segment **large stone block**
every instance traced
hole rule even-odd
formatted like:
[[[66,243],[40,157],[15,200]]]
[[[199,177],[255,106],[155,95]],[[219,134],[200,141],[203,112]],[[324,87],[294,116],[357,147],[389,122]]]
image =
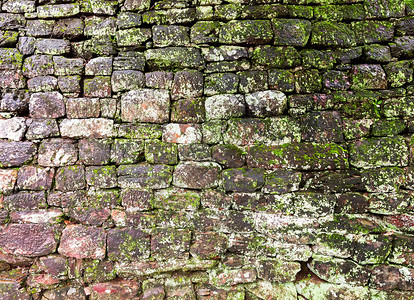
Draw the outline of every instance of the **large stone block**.
[[[0,141],[0,166],[5,167],[12,167],[19,166],[32,160],[36,152],[37,148],[35,144],[31,142],[26,141],[22,142],[6,141]]]
[[[60,124],[60,129],[62,137],[77,138],[105,138],[114,136],[114,121],[109,119],[99,118],[92,118],[90,119],[64,119]]]
[[[178,165],[177,166],[174,171],[173,181],[173,185],[184,188],[199,189],[211,188],[216,187],[219,183],[220,174],[221,168],[217,163],[209,162],[185,162]]]
[[[66,139],[47,139],[42,142],[39,148],[38,163],[42,166],[61,166],[74,164],[78,158],[78,151],[77,146],[75,141]]]
[[[62,95],[58,92],[47,92],[43,93],[36,93],[32,94],[29,104],[29,111],[31,116],[36,119],[47,118],[58,118],[64,116],[66,112],[64,100]]]
[[[225,44],[265,44],[271,41],[273,37],[273,31],[272,26],[270,21],[266,20],[247,20],[237,21],[233,20],[220,27],[219,32],[219,42]]]
[[[121,188],[133,188],[142,189],[149,188],[156,189],[165,188],[169,186],[172,179],[172,167],[165,165],[158,165],[138,164],[136,165],[125,165],[118,167],[118,183]]]
[[[104,259],[106,252],[106,234],[103,228],[91,227],[80,225],[70,225],[63,230],[59,247],[58,252],[62,255],[79,259],[85,258],[100,259]]]
[[[170,97],[168,91],[164,90],[140,89],[138,90],[130,91],[122,96],[121,101],[121,116],[123,121],[130,122],[136,121],[140,122],[159,123],[163,123],[169,120]]]
[[[28,257],[35,257],[44,256],[54,252],[58,244],[58,233],[57,228],[48,225],[28,224],[11,224],[6,228],[2,229],[0,232],[0,248],[4,254],[20,255]]]

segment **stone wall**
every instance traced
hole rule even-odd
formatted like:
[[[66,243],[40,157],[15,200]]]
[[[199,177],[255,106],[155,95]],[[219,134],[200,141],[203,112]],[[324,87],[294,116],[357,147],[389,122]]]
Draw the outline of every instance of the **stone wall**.
[[[132,0],[0,0],[0,224],[0,299],[313,299],[414,299],[414,103],[413,64],[414,52],[414,1],[393,0],[182,0],[168,1]]]

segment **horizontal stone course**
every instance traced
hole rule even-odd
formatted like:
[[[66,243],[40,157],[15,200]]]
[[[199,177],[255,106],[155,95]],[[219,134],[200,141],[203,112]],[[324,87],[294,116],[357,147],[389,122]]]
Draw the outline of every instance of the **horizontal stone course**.
[[[414,6],[409,0],[309,0],[305,1],[247,0],[77,0],[2,0],[0,4],[0,299],[393,299],[413,299],[414,264],[413,102]]]

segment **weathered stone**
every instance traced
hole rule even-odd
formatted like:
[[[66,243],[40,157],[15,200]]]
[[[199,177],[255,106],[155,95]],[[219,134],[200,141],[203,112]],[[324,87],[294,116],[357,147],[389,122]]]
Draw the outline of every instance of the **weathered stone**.
[[[372,272],[371,281],[371,286],[375,287],[382,290],[391,290],[395,289],[410,290],[412,291],[412,285],[413,275],[414,269],[410,269],[405,267],[392,266],[388,265],[379,265],[374,268]]]
[[[18,171],[13,169],[1,169],[0,172],[0,192],[4,193],[8,193],[12,191],[14,188],[16,181],[18,177]]]
[[[43,168],[35,166],[25,166],[20,168],[18,172],[17,182],[17,186],[19,189],[32,190],[48,190],[51,188],[54,175],[54,169],[48,168]]]
[[[18,192],[18,193],[7,196],[4,199],[4,204],[5,208],[11,211],[22,210],[32,210],[46,207],[46,200],[44,192]]]
[[[25,59],[23,65],[23,75],[32,78],[32,77],[49,75],[53,75],[54,71],[54,67],[52,59],[52,57],[48,55],[34,55]]]
[[[120,47],[131,46],[137,46],[141,45],[149,39],[151,38],[151,29],[147,28],[130,28],[132,29],[128,29],[118,30],[116,34],[117,41],[117,45]]]
[[[263,186],[264,182],[264,171],[259,169],[247,168],[241,168],[237,169],[228,169],[224,170],[222,174],[224,187],[226,191],[247,192],[253,192],[259,189]]]
[[[245,111],[245,106],[244,99],[243,95],[236,95],[229,94],[225,95],[218,95],[210,97],[205,100],[206,116],[207,120],[218,119],[228,119],[234,117],[240,117],[244,115]]]
[[[387,168],[378,168],[374,170],[367,170],[361,173],[362,177],[362,181],[367,191],[372,192],[397,192],[401,185],[405,184],[405,173],[403,169],[394,167],[389,167]]]
[[[223,139],[225,143],[245,146],[246,145],[252,145],[257,143],[261,144],[276,145],[280,145],[285,143],[296,142],[300,141],[300,131],[299,124],[293,118],[283,116],[285,117],[277,117],[262,119],[254,118],[232,119],[228,122],[228,126],[226,131],[224,134]]]
[[[195,240],[193,244],[191,245],[190,250],[191,255],[201,259],[218,259],[226,251],[227,245],[227,238],[225,235],[213,232],[199,232],[201,233],[196,233]]]
[[[112,229],[108,232],[107,241],[107,245],[108,257],[110,260],[131,261],[135,261],[143,259],[148,258],[150,253],[150,236],[138,229],[128,228],[118,228],[116,229]]]
[[[391,62],[388,64],[384,66],[385,71],[387,75],[387,80],[391,87],[398,87],[402,86],[407,83],[411,82],[413,78],[413,71],[410,67],[411,64],[410,61],[400,61],[398,62]]]
[[[308,143],[294,143],[292,144],[285,144],[278,146],[254,146],[249,148],[247,155],[247,166],[254,168],[278,169],[283,168],[302,170],[327,170],[344,169],[348,166],[347,151],[340,146],[333,143],[324,144]]]
[[[115,139],[111,149],[111,161],[118,165],[121,164],[132,164],[140,162],[144,159],[144,145],[143,141],[134,139]]]
[[[74,40],[82,36],[84,31],[84,23],[82,19],[76,18],[66,18],[57,21],[53,29],[53,35],[58,38],[66,38],[70,40]]]
[[[173,185],[184,188],[199,189],[212,188],[217,186],[219,182],[219,175],[221,168],[218,164],[210,162],[185,162],[178,165],[177,166],[174,171],[173,181]]]
[[[296,275],[300,270],[300,264],[297,262],[290,262],[278,260],[272,260],[261,260],[257,261],[258,268],[258,272],[257,276],[267,281],[280,283],[284,283],[294,281]]]
[[[322,77],[319,73],[318,70],[312,69],[310,70],[305,70],[299,71],[295,73],[295,84],[296,92],[299,93],[314,93],[320,91],[322,88]]]
[[[353,256],[356,261],[361,264],[376,264],[383,263],[391,251],[391,246],[392,246],[390,238],[386,236],[366,235],[368,236],[357,236]]]
[[[362,65],[357,65],[353,66],[351,70],[352,84],[352,88],[357,90],[362,89],[383,89],[387,88],[387,82],[386,75],[384,71],[380,65],[372,65],[364,64]]]
[[[253,44],[264,44],[270,41],[273,37],[273,32],[271,23],[267,20],[244,20],[242,21],[231,21],[220,27],[219,32],[219,42],[225,44],[238,44],[242,43]]]
[[[399,17],[403,17],[404,13],[405,2],[400,0],[383,1],[379,0],[370,0],[364,3],[364,7],[366,11],[366,16],[369,18],[380,18]]]
[[[105,300],[114,299],[119,300],[124,299],[133,298],[137,296],[140,290],[140,286],[139,282],[130,281],[126,280],[118,280],[116,281],[106,282],[102,283],[98,283],[91,285],[91,296],[90,296],[92,300]]]
[[[58,92],[47,92],[43,93],[33,93],[30,99],[29,106],[30,115],[34,118],[57,118],[65,115],[65,104],[63,100],[63,96]]]
[[[10,13],[26,13],[34,12],[35,10],[35,1],[26,1],[22,0],[24,1],[7,1],[3,4],[2,9]]]
[[[79,13],[80,12],[80,8],[79,4],[60,4],[58,5],[50,5],[38,6],[37,9],[37,14],[39,18],[57,18],[70,17],[75,15]]]
[[[113,92],[117,92],[133,90],[137,90],[145,86],[145,78],[143,73],[139,71],[131,70],[121,70],[119,71],[115,71],[112,73],[111,82]]]
[[[89,119],[64,119],[60,124],[60,129],[62,137],[79,138],[103,138],[112,137],[114,134],[114,121],[109,119],[99,118],[93,118]]]
[[[84,82],[84,96],[87,97],[98,97],[102,98],[111,96],[111,77],[107,76],[97,76],[91,79],[85,79]]]
[[[100,113],[100,105],[99,99],[93,98],[69,98],[66,102],[66,110],[67,118],[73,119],[80,118],[95,118],[99,117]]]
[[[83,164],[88,165],[104,165],[110,163],[111,147],[111,140],[103,139],[83,139],[79,141],[79,159]]]
[[[205,121],[205,110],[204,99],[200,98],[195,99],[181,99],[172,103],[171,112],[171,122],[182,123],[199,123]]]
[[[223,271],[215,270],[210,273],[209,283],[210,282],[216,285],[227,285],[225,286],[234,285],[248,283],[256,281],[257,277],[256,269],[252,268],[245,268],[241,269],[232,269]]]
[[[70,52],[70,42],[66,40],[62,39],[38,39],[35,44],[36,52],[34,53],[39,54],[60,55],[65,54],[69,54]]]
[[[295,78],[292,72],[288,70],[284,70],[281,69],[277,70],[269,70],[268,79],[268,86],[270,89],[274,89],[283,92],[290,92],[294,91],[295,87]]]
[[[50,92],[56,90],[57,90],[57,84],[58,82],[56,78],[52,76],[40,76],[29,79],[27,83],[29,91],[32,92]]]
[[[265,90],[269,87],[267,86],[268,78],[267,72],[261,71],[243,71],[238,73],[240,81],[239,82],[239,91],[242,93],[250,93],[258,91]]]
[[[79,259],[86,258],[98,259],[102,259],[105,257],[106,249],[106,233],[102,228],[90,227],[79,225],[70,225],[63,230],[59,247],[58,252],[62,255]]]
[[[55,25],[55,21],[53,20],[28,20],[26,24],[27,28],[28,27],[27,31],[27,35],[35,37],[47,37],[51,35],[53,30],[53,26]],[[35,42],[36,44],[36,39]]]
[[[117,27],[121,29],[126,29],[135,27],[139,27],[142,24],[141,15],[137,13],[129,12],[121,12],[117,17]]]
[[[245,97],[249,112],[251,112],[252,116],[259,117],[266,117],[278,115],[283,113],[287,107],[287,99],[284,93],[281,92],[268,90],[269,91],[255,92],[257,93],[247,94]]]
[[[245,161],[245,156],[242,149],[234,145],[217,145],[212,148],[212,157],[216,162],[221,164],[226,168],[234,168],[241,167],[244,165]]]
[[[365,54],[367,61],[372,62],[390,62],[392,59],[390,48],[389,46],[377,45],[378,44],[374,44],[370,45],[365,46]]]
[[[99,58],[94,58],[92,59],[86,64],[85,69],[85,75],[100,76],[107,76],[111,75],[112,71],[112,67],[113,59],[112,57],[97,57]]]
[[[74,166],[63,167],[59,168],[56,172],[55,181],[56,189],[63,191],[80,190],[86,188],[85,175],[85,170],[83,166],[73,165]]]
[[[394,36],[394,27],[392,23],[387,21],[363,21],[361,22],[356,22],[352,24],[353,29],[355,33],[356,40],[358,44],[367,44],[374,43],[389,42],[393,40]]]
[[[338,47],[336,46],[344,47],[348,47],[355,46],[356,44],[355,34],[351,29],[349,25],[342,23],[333,22],[325,21],[315,22],[312,26],[312,34],[310,42],[312,45],[319,46]]]
[[[173,164],[171,165],[177,164],[178,160],[178,148],[176,144],[167,143],[157,140],[149,140],[145,142],[145,158],[147,162],[154,164]]]
[[[173,81],[173,76],[174,76],[172,72],[163,72],[159,71],[161,72],[153,72],[145,73],[145,78],[146,86],[150,88],[165,89],[171,89]]]
[[[168,229],[162,229],[158,230],[152,235],[151,242],[151,256],[158,260],[165,260],[166,257],[178,259],[188,258],[189,254],[189,249],[191,238],[191,232],[186,230],[179,230],[170,228]]]
[[[351,144],[349,152],[350,156],[350,164],[360,168],[373,168],[381,166],[406,166],[408,163],[408,149],[404,139],[399,137],[385,137],[383,138],[375,138],[359,140]],[[378,149],[382,149],[379,153]]]
[[[24,55],[30,55],[34,54],[34,50],[35,38],[31,37],[19,37],[19,41],[17,45],[18,50]]]
[[[272,22],[275,37],[274,42],[275,45],[286,46],[295,46],[304,47],[307,43],[310,36],[311,30],[311,25],[310,21],[306,20],[296,19],[273,19]]]
[[[317,237],[316,244],[313,248],[313,250],[316,254],[321,255],[332,256],[340,258],[347,258],[351,257],[353,248],[354,238],[349,235],[344,235],[336,233],[320,233]]]
[[[185,189],[181,189],[173,187],[155,192],[152,202],[152,206],[157,209],[172,211],[178,211],[187,210],[192,211],[197,210],[200,205],[201,194],[199,192]]]
[[[138,90],[130,91],[122,96],[121,101],[121,116],[123,121],[129,122],[136,121],[140,122],[161,123],[168,121],[169,115],[170,97],[168,91],[164,90],[140,89]]]
[[[179,145],[178,146],[178,152],[180,160],[184,160],[203,161],[211,161],[211,153],[210,148],[208,145],[202,144],[181,144]]]
[[[151,191],[134,189],[123,189],[121,192],[121,196],[122,206],[126,208],[127,211],[133,211],[131,212],[150,210],[152,207],[151,202],[153,197],[153,193]]]
[[[195,12],[196,14],[195,8],[184,8],[180,9],[176,8],[171,8],[166,10],[153,10],[145,12],[142,16],[143,18],[143,23],[150,24],[176,24],[189,23],[194,22],[195,18]]]
[[[322,50],[309,49],[305,49],[300,52],[300,53],[302,57],[303,63],[304,66],[308,68],[316,68],[322,70],[331,69],[334,65],[336,61],[335,52],[331,50],[321,51]]]
[[[139,52],[133,51],[129,52],[125,52],[125,56],[119,56],[114,58],[113,65],[113,69],[116,70],[135,70],[144,71],[145,65],[145,59],[144,54]]]
[[[86,167],[85,173],[86,181],[88,185],[95,186],[101,188],[112,188],[117,186],[117,183],[116,170],[115,166],[103,166],[101,167],[94,166],[90,167]]]
[[[349,78],[346,74],[345,72],[332,70],[323,74],[323,83],[324,87],[325,87],[332,90],[346,90],[350,88],[351,84]]]
[[[20,117],[13,117],[15,118],[7,119],[0,119],[0,138],[5,139],[7,139],[17,141],[22,140],[24,133],[26,129],[25,119]]]
[[[214,43],[218,42],[218,30],[220,27],[220,23],[216,21],[200,21],[196,23],[191,27],[190,39],[191,38],[191,43],[199,44],[210,43]]]
[[[28,120],[26,123],[28,126],[26,134],[26,138],[30,140],[42,138],[55,137],[59,135],[59,129],[57,123],[55,119],[34,119],[32,120]]]
[[[0,141],[0,167],[10,167],[19,166],[32,160],[35,154],[37,149],[36,145],[31,142],[23,141],[25,142],[5,141]]]
[[[123,165],[118,167],[118,183],[121,188],[132,188],[143,189],[148,188],[157,189],[164,188],[168,187],[172,179],[172,167],[164,165],[157,165],[139,164],[137,165]]]
[[[179,46],[184,46],[188,45],[190,41],[189,36],[189,30],[187,27],[174,25],[166,26],[168,25],[156,25],[158,26],[153,26],[152,31],[154,46],[158,47]]]
[[[197,124],[181,124],[171,123],[163,126],[163,141],[166,142],[171,143],[186,144],[197,143],[201,142],[202,138],[201,127]]]
[[[339,113],[335,111],[331,112],[316,112],[308,114],[304,116],[300,119],[302,131],[302,140],[308,142],[320,142],[324,143],[331,142],[342,142],[343,138],[341,126],[341,118]]]
[[[203,78],[202,73],[195,71],[180,71],[175,74],[171,92],[171,96],[172,100],[176,100],[182,98],[189,98],[198,97],[202,96],[203,92]]]
[[[362,285],[366,284],[369,278],[369,273],[366,269],[352,261],[328,257],[320,256],[315,256],[313,260],[308,265],[311,271],[315,273],[320,278],[329,282],[337,284],[343,284],[348,283],[352,285]]]
[[[181,68],[198,68],[203,64],[203,60],[200,53],[199,49],[194,48],[176,47],[165,47],[167,48],[155,49],[150,49],[144,52],[145,58],[150,69],[158,69]]]
[[[162,126],[158,124],[140,123],[142,124],[120,124],[119,128],[118,129],[118,136],[121,137],[129,138],[144,139],[156,139],[161,137],[162,135]]]
[[[262,190],[265,193],[285,193],[299,190],[299,185],[301,181],[302,175],[298,172],[281,170],[277,170],[270,173],[265,174],[265,183]]]
[[[57,228],[48,225],[28,224],[11,224],[6,228],[5,228],[0,231],[0,248],[4,254],[22,255],[28,257],[35,257],[47,255],[55,251],[58,243]]]
[[[239,78],[236,74],[230,73],[214,73],[216,74],[207,75],[205,79],[204,94],[208,96],[219,94],[226,94],[237,93],[238,89],[239,82]]]
[[[53,59],[55,74],[56,75],[62,76],[73,75],[82,75],[83,73],[84,64],[82,59],[78,58],[74,58],[72,59],[59,56],[54,56]]]

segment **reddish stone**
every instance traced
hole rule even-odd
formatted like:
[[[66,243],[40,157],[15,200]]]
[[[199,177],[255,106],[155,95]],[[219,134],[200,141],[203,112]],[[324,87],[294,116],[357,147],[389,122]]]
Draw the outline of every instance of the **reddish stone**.
[[[135,299],[140,291],[140,286],[141,286],[140,282],[136,282],[127,280],[116,280],[111,282],[103,283],[97,283],[91,286],[90,287],[90,294],[91,292],[90,299],[93,300],[114,300]]]
[[[5,254],[21,255],[29,257],[34,257],[47,255],[55,251],[58,243],[58,239],[56,229],[56,227],[40,224],[12,224],[0,231],[0,248]]]
[[[106,233],[102,228],[90,227],[79,225],[70,225],[64,229],[62,235],[61,240],[58,251],[61,254],[65,256],[77,258],[79,259],[82,258],[103,259],[105,257],[106,249]]]
[[[18,171],[13,169],[1,169],[0,172],[0,192],[5,193],[12,191],[13,189],[18,176]]]
[[[213,232],[207,232],[205,233],[196,233],[195,240],[194,244],[191,245],[190,252],[192,255],[201,259],[219,259],[222,254],[226,251],[227,247],[227,237],[221,234]]]

